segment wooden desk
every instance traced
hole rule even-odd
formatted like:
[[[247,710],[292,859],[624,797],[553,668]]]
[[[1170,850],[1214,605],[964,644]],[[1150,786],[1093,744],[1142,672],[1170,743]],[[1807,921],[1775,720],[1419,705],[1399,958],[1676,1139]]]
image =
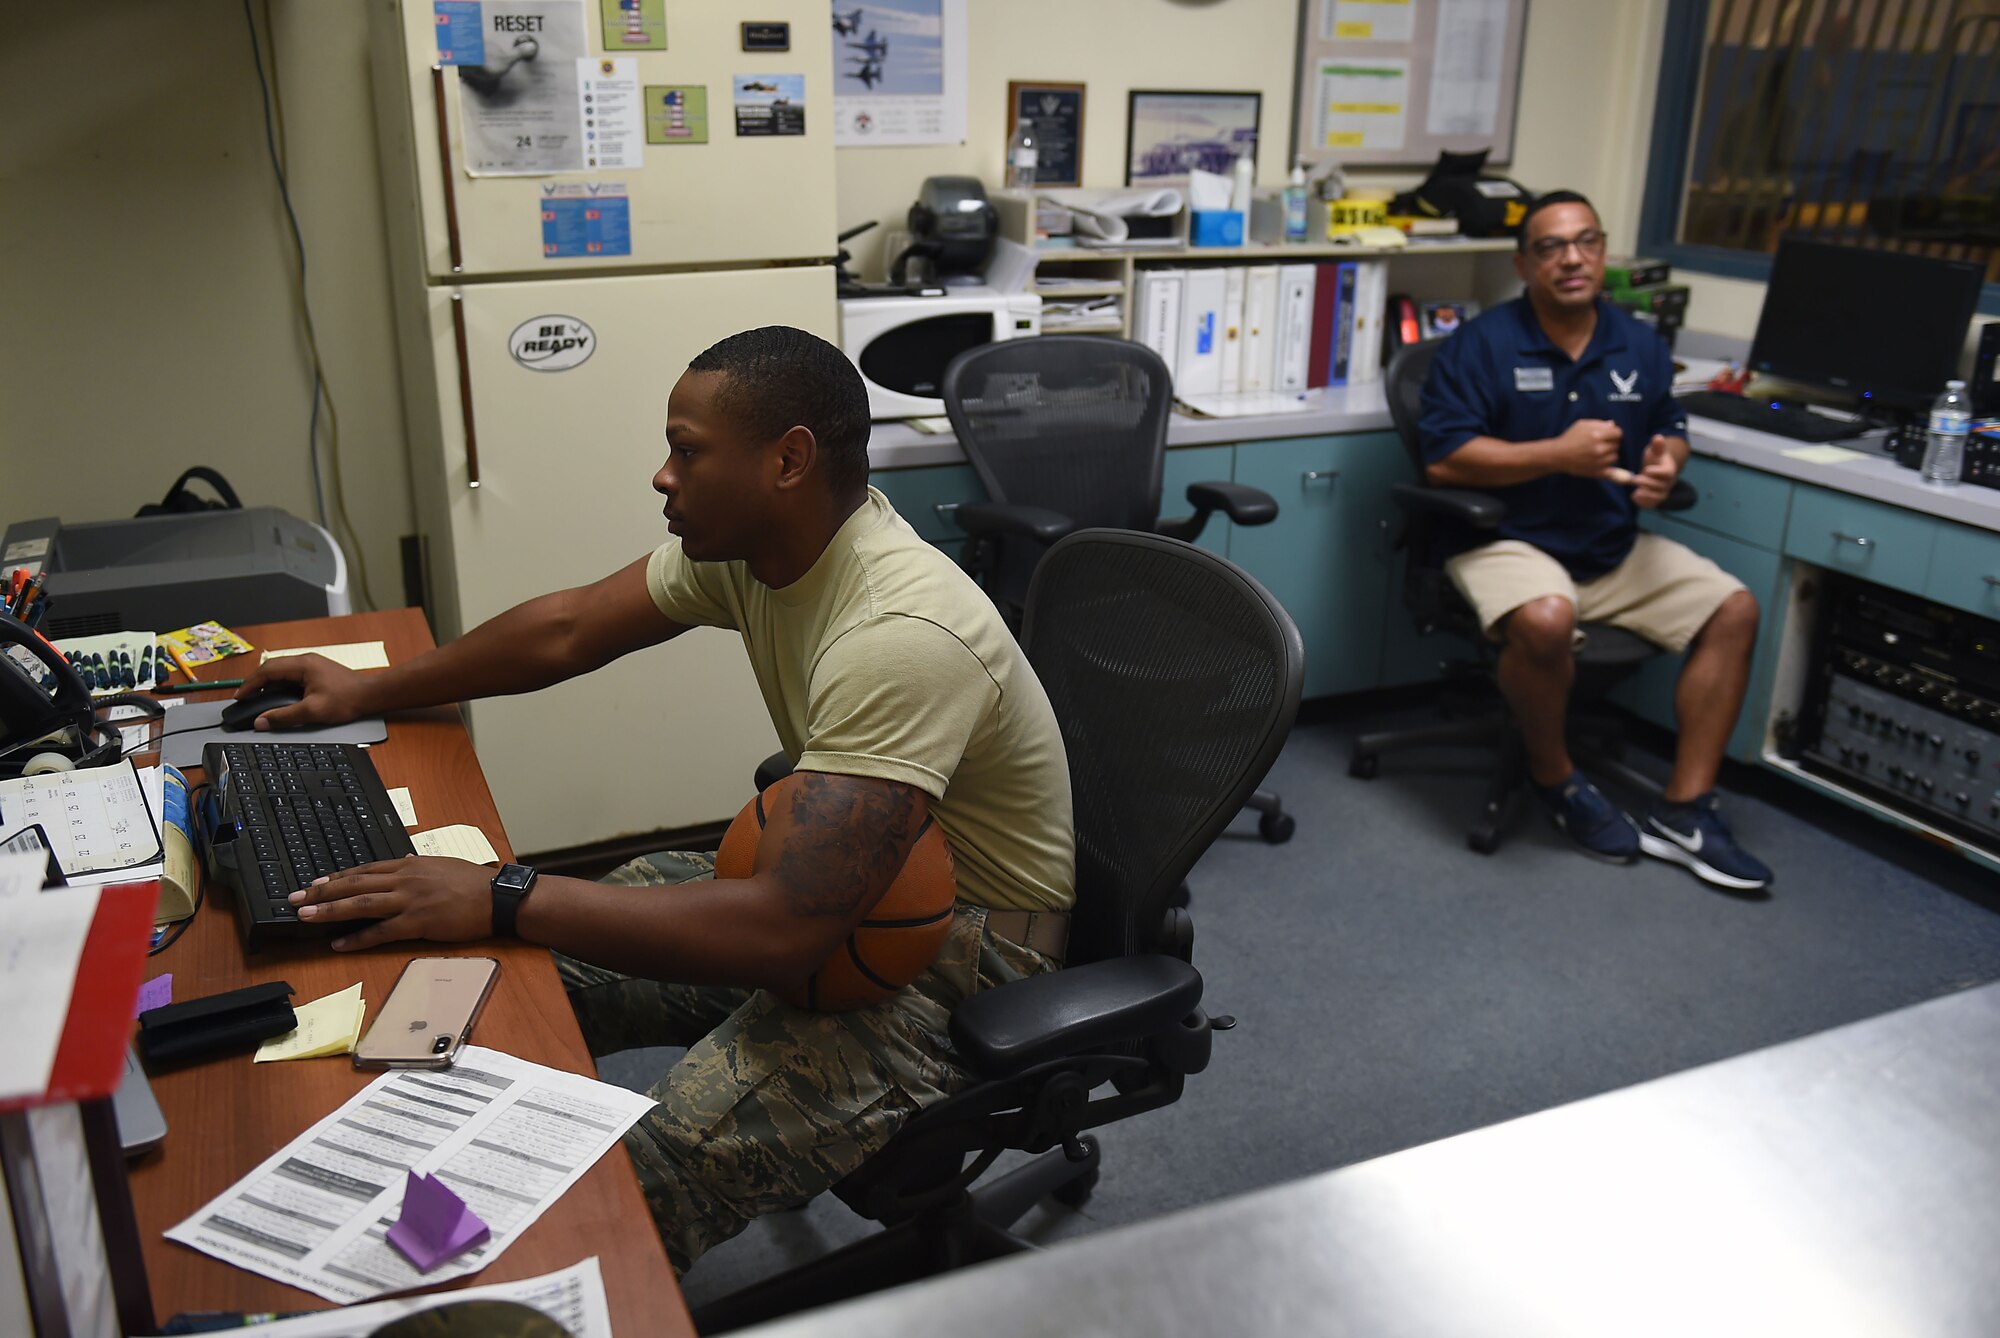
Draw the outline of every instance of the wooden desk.
[[[312,1295],[166,1240],[163,1235],[377,1075],[356,1071],[345,1058],[254,1065],[246,1054],[161,1074],[151,1080],[170,1127],[164,1146],[132,1165],[131,1183],[157,1317],[193,1310],[308,1310],[329,1305]],[[212,887],[183,937],[149,963],[148,975],[172,971],[176,998],[185,1000],[264,981],[285,980],[304,1003],[362,980],[371,1018],[409,958],[426,953],[491,955],[502,961],[500,977],[472,1033],[474,1042],[556,1068],[594,1076],[595,1071],[547,950],[520,943],[443,945],[399,943],[352,955],[321,948],[274,949],[246,958],[228,893]],[[548,1273],[591,1255],[599,1257],[613,1322],[620,1334],[693,1334],[692,1325],[626,1154],[614,1148],[490,1266],[456,1285],[490,1284]],[[393,718],[387,739],[370,753],[386,785],[409,787],[422,828],[468,822],[484,831],[503,858],[513,857],[494,804],[455,707]],[[419,611],[405,610],[238,628],[260,650],[382,639],[392,663],[406,660],[434,645]],[[252,665],[249,655],[208,667],[208,678],[242,678]]]

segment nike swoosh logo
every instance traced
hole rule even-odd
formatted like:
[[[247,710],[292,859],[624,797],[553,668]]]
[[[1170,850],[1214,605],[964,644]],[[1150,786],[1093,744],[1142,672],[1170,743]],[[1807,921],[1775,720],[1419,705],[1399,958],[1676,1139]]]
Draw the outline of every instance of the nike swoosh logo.
[[[1662,823],[1655,821],[1653,825],[1656,831],[1665,836],[1688,852],[1698,854],[1703,846],[1703,833],[1698,827],[1690,839]]]

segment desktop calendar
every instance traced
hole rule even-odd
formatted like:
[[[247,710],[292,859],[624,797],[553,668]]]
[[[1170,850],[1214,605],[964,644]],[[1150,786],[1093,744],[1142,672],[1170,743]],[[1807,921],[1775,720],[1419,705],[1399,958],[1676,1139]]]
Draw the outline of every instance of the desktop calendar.
[[[136,867],[160,861],[164,853],[157,815],[157,772],[152,785],[129,759],[121,765],[34,776],[0,782],[0,835],[11,835],[38,824],[66,877]]]

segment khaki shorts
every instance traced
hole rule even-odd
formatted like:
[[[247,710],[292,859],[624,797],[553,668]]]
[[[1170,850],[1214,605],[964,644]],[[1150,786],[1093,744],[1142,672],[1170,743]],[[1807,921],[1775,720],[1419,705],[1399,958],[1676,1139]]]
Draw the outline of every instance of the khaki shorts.
[[[1568,599],[1577,610],[1577,621],[1602,623],[1625,629],[1674,653],[1682,652],[1725,600],[1745,586],[1710,560],[1674,541],[1641,531],[1630,554],[1617,568],[1595,579],[1578,584],[1555,558],[1523,540],[1499,540],[1448,559],[1447,573],[1475,611],[1490,638],[1501,641],[1498,625],[1509,613],[1534,600],[1553,595]]]

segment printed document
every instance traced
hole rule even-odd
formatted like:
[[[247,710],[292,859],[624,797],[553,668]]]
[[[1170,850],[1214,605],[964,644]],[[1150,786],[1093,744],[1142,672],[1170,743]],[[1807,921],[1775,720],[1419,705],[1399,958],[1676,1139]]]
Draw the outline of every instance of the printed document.
[[[228,1330],[233,1335],[246,1335],[250,1338],[366,1338],[392,1321],[444,1305],[468,1301],[510,1301],[530,1307],[549,1316],[575,1338],[611,1338],[608,1306],[597,1258],[592,1256],[569,1268],[532,1279],[336,1309]]]
[[[157,872],[165,857],[157,818],[162,806],[163,778],[157,767],[140,770],[128,760],[122,765],[24,777],[0,782],[0,832],[12,833],[32,823],[41,825],[56,859],[71,882],[129,881],[148,870]]]
[[[488,1264],[558,1199],[653,1103],[648,1097],[481,1047],[467,1047],[449,1070],[396,1070],[385,1074],[166,1235],[207,1254],[345,1305],[471,1274]],[[408,1170],[442,1179],[492,1228],[492,1239],[426,1273],[419,1273],[385,1238],[399,1215]]]

